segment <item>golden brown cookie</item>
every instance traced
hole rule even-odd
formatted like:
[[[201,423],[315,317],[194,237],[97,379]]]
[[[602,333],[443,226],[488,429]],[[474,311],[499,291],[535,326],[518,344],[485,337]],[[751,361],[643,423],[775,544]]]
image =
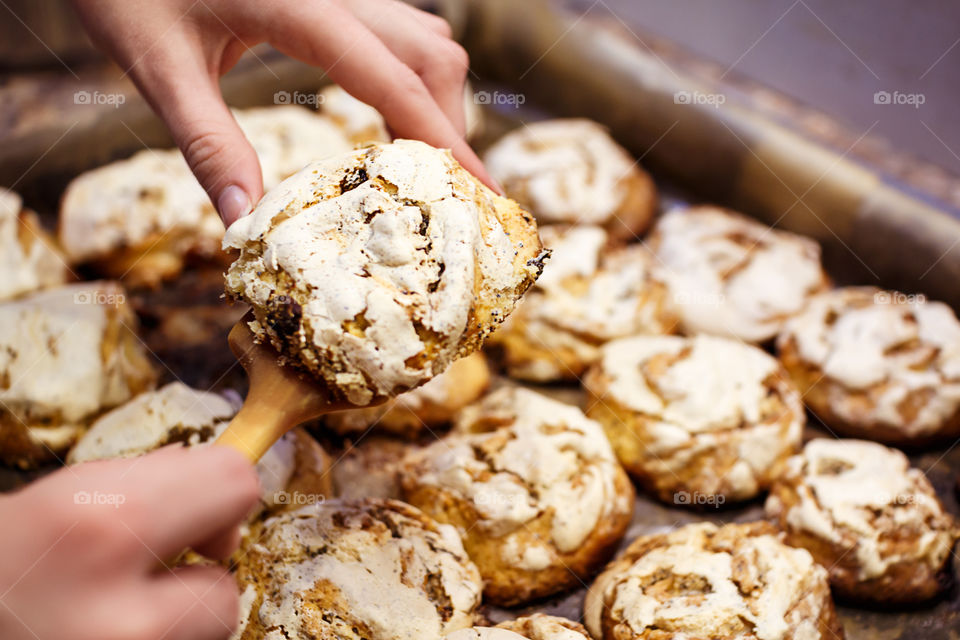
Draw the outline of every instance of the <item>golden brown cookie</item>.
[[[588,394],[586,414],[602,424],[623,466],[646,489],[664,502],[683,506],[712,507],[751,498],[770,486],[786,459],[799,449],[805,416],[799,395],[776,360],[760,349],[731,339],[702,335],[689,338],[670,336],[646,336],[622,339],[605,344],[600,360],[583,380]]]
[[[666,287],[657,274],[652,255],[641,244],[611,249],[608,235],[600,226],[541,226],[541,238],[552,253],[541,276],[501,328],[487,342],[500,352],[508,374],[517,379],[538,382],[577,380],[599,356],[601,346],[611,340],[632,335],[672,333],[679,321],[670,308]]]
[[[709,523],[690,524],[665,534],[639,537],[598,576],[588,592],[584,607],[585,625],[596,640],[678,640],[682,638],[702,638],[760,640],[843,640],[844,634],[835,613],[826,572],[807,551],[782,544],[774,528],[763,522],[719,526]]]
[[[336,462],[330,469],[336,496],[345,499],[378,498],[401,499],[399,471],[405,457],[418,449],[417,445],[394,438],[376,435],[370,435],[362,438],[357,444],[352,444],[336,458]]]
[[[785,473],[775,482],[766,504],[767,513],[786,534],[785,541],[789,544],[807,549],[820,564],[828,568],[833,589],[837,595],[848,599],[878,603],[910,603],[931,599],[943,588],[950,565],[952,548],[960,533],[955,520],[944,510],[927,478],[919,469],[911,468],[907,457],[900,451],[867,441],[819,438],[808,443],[802,453],[789,459]]]
[[[65,283],[69,275],[65,260],[52,237],[41,225],[35,213],[23,207],[23,202],[18,194],[0,187],[0,301],[18,297],[34,291],[59,285]]]
[[[463,411],[451,435],[408,456],[401,468],[401,485],[405,499],[438,520],[458,527],[466,549],[484,577],[484,596],[497,604],[516,605],[558,592],[577,584],[607,559],[629,524],[633,509],[633,488],[614,456],[600,426],[585,417],[579,409],[522,388],[503,388]]]
[[[152,387],[157,377],[153,365],[136,333],[137,320],[122,287],[112,281],[79,283],[42,291],[0,305],[0,380],[0,460],[4,464],[28,468],[59,459],[99,414]]]
[[[657,194],[653,181],[625,149],[616,143],[602,125],[586,119],[555,119],[527,124],[507,134],[488,149],[483,159],[491,174],[503,187],[508,195],[534,214],[540,224],[587,224],[604,226],[614,238],[631,240],[640,235],[649,225],[657,209]]]
[[[333,500],[280,514],[257,526],[238,556],[237,580],[241,594],[241,627],[235,635],[239,640],[337,638],[343,640],[419,640],[436,637],[476,624],[482,584],[476,568],[467,557],[455,529],[439,524],[408,504],[389,500],[343,501]]]
[[[493,627],[474,627],[460,630],[446,636],[445,640],[590,640],[590,636],[581,624],[561,617],[538,613],[501,623]]]
[[[806,311],[789,322],[777,342],[779,358],[800,390],[808,407],[830,428],[840,434],[888,443],[917,445],[955,437],[960,433],[960,323],[948,305],[893,291],[884,291],[870,287],[852,287],[838,289],[818,296],[811,301]]]
[[[443,373],[417,388],[400,395],[380,405],[332,413],[323,418],[323,426],[341,435],[362,434],[371,429],[376,432],[388,433],[411,439],[425,432],[433,432],[448,425],[459,410],[478,399],[490,385],[491,373],[483,353],[476,352],[453,362]]]
[[[544,257],[533,219],[511,201],[496,195],[454,161],[450,153],[416,141],[403,140],[391,144],[375,145],[311,164],[267,194],[252,213],[230,226],[223,245],[241,251],[225,277],[227,295],[251,304],[256,320],[250,326],[258,340],[268,340],[282,355],[282,361],[304,370],[325,384],[333,399],[363,406],[412,389],[440,373],[454,360],[475,350],[512,309],[517,300],[539,274]]]
[[[829,281],[821,266],[819,245],[811,239],[774,229],[734,212],[712,206],[698,206],[683,210],[671,210],[658,220],[648,242],[658,259],[662,276],[667,282],[673,302],[688,333],[707,333],[737,338],[748,342],[761,343],[774,337],[787,319],[801,312],[810,297],[828,288]]]

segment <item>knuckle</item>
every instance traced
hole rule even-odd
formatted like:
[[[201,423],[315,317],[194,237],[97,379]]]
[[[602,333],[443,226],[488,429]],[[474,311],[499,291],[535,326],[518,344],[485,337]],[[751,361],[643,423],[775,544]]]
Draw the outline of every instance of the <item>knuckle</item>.
[[[425,70],[425,74],[443,81],[448,81],[460,83],[466,76],[469,64],[469,57],[465,49],[457,43],[451,40],[447,40],[442,42],[435,54],[429,57]]]
[[[452,36],[452,28],[448,21],[442,17],[432,14],[426,13],[425,15],[431,30],[440,36],[446,39],[450,39]]]

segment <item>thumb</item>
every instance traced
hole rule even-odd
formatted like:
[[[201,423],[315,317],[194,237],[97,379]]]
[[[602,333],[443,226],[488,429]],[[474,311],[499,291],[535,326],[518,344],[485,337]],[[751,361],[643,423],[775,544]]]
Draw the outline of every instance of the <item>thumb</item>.
[[[216,77],[204,73],[202,66],[194,64],[165,65],[155,73],[148,73],[135,79],[141,91],[168,127],[196,178],[205,190],[227,226],[249,213],[263,194],[262,173],[257,155],[222,98]],[[141,82],[144,76],[150,80]]]

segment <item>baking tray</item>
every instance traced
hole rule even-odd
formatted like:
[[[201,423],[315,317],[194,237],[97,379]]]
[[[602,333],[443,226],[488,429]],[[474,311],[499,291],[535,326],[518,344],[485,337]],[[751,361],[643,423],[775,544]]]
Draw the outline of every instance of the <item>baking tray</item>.
[[[485,0],[481,2],[444,2],[439,6],[470,53],[475,67],[471,78],[478,92],[523,96],[523,105],[495,104],[485,107],[487,127],[477,145],[483,147],[510,127],[553,115],[590,117],[601,122],[655,174],[665,208],[678,203],[709,201],[736,207],[768,223],[815,237],[823,246],[827,268],[838,283],[874,284],[922,293],[960,308],[960,223],[951,204],[889,173],[835,140],[817,139],[802,127],[803,107],[778,96],[775,113],[756,102],[757,91],[733,76],[722,83],[711,79],[709,65],[611,20],[582,19],[536,1]],[[0,135],[15,142],[0,149],[0,184],[15,185],[51,225],[63,185],[78,172],[127,155],[147,144],[170,145],[169,137],[119,72],[105,66],[83,74],[83,88],[119,91],[129,97],[121,109],[77,109],[71,98],[78,85],[72,78],[47,73],[18,77],[0,90]],[[178,280],[157,291],[137,292],[130,297],[141,318],[143,338],[158,360],[164,381],[178,379],[201,388],[245,390],[245,378],[226,347],[226,333],[244,309],[223,307],[221,266],[194,265]],[[848,639],[957,640],[960,636],[960,591],[954,584],[935,602],[908,610],[869,610],[838,606]],[[325,82],[322,72],[259,49],[259,59],[246,58],[222,81],[226,97],[236,107],[271,103],[274,91],[312,91]],[[726,522],[762,519],[762,500],[707,513],[671,508],[641,496],[624,545],[637,536],[700,520]],[[913,465],[925,470],[949,512],[960,515],[954,484],[960,465],[960,446],[910,452]],[[579,590],[514,611],[490,607],[485,611],[494,622],[538,610],[579,619],[584,589]],[[718,108],[675,103],[674,95],[683,92],[723,93],[727,100]],[[576,387],[548,386],[535,388],[574,405],[583,401]],[[38,475],[2,470],[0,488],[9,489]],[[812,423],[806,437],[825,433]]]

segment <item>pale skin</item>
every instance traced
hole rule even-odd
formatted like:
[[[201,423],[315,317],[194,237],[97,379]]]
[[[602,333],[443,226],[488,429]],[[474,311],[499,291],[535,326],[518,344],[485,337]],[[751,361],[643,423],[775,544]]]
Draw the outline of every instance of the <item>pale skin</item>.
[[[229,637],[238,619],[238,593],[232,577],[221,567],[164,568],[162,561],[189,547],[213,558],[227,558],[239,544],[239,526],[258,502],[259,486],[255,470],[241,455],[224,447],[212,446],[190,450],[173,446],[136,459],[87,463],[63,469],[0,499],[0,638],[7,640],[136,640],[161,639],[209,640]],[[392,0],[72,0],[91,37],[125,69],[168,128],[227,225],[248,213],[264,192],[258,159],[222,99],[217,82],[252,45],[267,41],[286,54],[319,67],[352,95],[380,110],[393,134],[450,149],[462,165],[489,185],[497,188],[464,138],[463,85],[467,69],[467,54],[450,37],[450,27],[441,19]]]

